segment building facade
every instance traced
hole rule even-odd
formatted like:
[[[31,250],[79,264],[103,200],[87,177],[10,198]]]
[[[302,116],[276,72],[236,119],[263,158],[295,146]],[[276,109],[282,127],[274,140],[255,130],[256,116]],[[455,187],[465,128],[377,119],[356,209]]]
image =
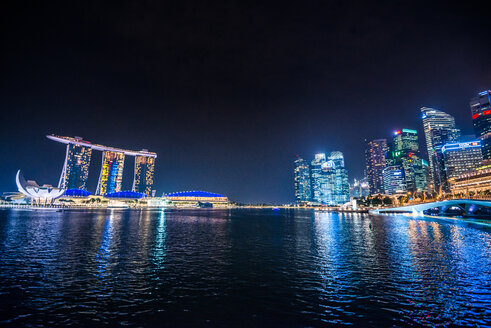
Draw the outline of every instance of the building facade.
[[[420,158],[419,149],[419,138],[416,130],[410,129],[403,129],[394,132],[394,138],[386,158],[387,162],[387,165],[395,165],[402,166],[404,170],[405,184],[406,190],[410,192],[423,191],[426,189],[427,185],[427,177],[426,179],[427,170],[424,164],[427,163]]]
[[[378,139],[367,142],[365,154],[367,180],[371,194],[380,194],[384,192],[383,177],[383,171],[386,166],[386,162],[387,140],[385,139]]]
[[[121,188],[125,156],[135,156],[135,169],[132,190],[150,195],[154,179],[155,162],[157,154],[144,149],[140,151],[135,151],[96,144],[84,140],[80,137],[69,137],[53,135],[47,135],[47,138],[60,143],[66,144],[66,156],[59,183],[59,188],[70,190],[82,190],[86,191],[91,157],[94,150],[101,151],[103,155],[101,168],[97,187],[96,191],[96,195],[104,195],[108,193],[120,192]]]
[[[294,163],[294,177],[295,199],[297,203],[309,202],[312,198],[311,193],[312,191],[310,175],[310,167],[309,163],[302,158],[298,157]]]
[[[147,195],[151,195],[151,190],[154,180],[155,158],[146,156],[135,156],[135,164],[133,188],[131,189],[135,192],[143,193]]]
[[[399,165],[394,165],[386,167],[383,171],[384,191],[385,194],[390,195],[406,193],[407,191],[405,181],[404,168]]]
[[[477,96],[470,101],[470,106],[472,114],[473,124],[474,130],[476,135],[481,141],[483,160],[491,160],[491,90],[486,91],[480,92]]]
[[[454,143],[444,145],[442,149],[447,179],[452,179],[470,171],[474,170],[480,166],[483,159],[480,140],[470,142]]]
[[[444,161],[442,151],[442,147],[447,143],[458,142],[460,135],[460,130],[456,127],[454,117],[442,111],[431,108],[425,107],[421,108],[422,118],[428,154],[431,180],[431,187],[436,191],[447,190],[448,188],[444,165]]]
[[[65,162],[62,171],[58,188],[63,189],[75,189],[86,190],[92,152],[92,148],[78,144],[67,144]]]
[[[103,195],[116,192],[120,192],[121,190],[123,172],[125,156],[123,152],[105,151],[104,150],[103,155],[101,171],[97,188],[96,193],[98,195]]]

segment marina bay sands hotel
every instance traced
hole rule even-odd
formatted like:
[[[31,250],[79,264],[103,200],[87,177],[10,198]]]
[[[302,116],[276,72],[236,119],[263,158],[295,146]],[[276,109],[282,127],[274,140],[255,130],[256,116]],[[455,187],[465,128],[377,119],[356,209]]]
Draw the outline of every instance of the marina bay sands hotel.
[[[121,191],[124,164],[125,156],[135,156],[135,163],[133,184],[132,191],[150,195],[153,182],[154,174],[155,161],[157,154],[144,149],[140,151],[135,151],[105,146],[91,143],[79,137],[69,137],[52,135],[48,135],[47,138],[62,143],[66,144],[66,156],[58,187],[65,190],[72,189],[86,190],[90,163],[93,150],[102,151],[102,164],[96,191],[96,195],[104,195]]]

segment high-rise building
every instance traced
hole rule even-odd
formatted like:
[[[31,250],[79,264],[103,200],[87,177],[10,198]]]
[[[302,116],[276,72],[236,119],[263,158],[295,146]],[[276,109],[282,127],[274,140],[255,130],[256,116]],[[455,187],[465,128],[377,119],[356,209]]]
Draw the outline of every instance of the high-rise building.
[[[477,97],[473,98],[470,102],[470,106],[472,114],[473,123],[474,129],[476,135],[481,141],[483,160],[491,160],[491,90],[487,90],[479,93]]]
[[[327,158],[325,153],[316,154],[314,159],[311,163],[310,168],[311,194],[311,198],[314,203],[328,205],[336,205],[343,204],[349,201],[349,187],[347,170],[344,166],[344,158],[343,153],[336,151],[330,153]]]
[[[366,177],[360,180],[354,179],[353,183],[351,184],[350,185],[350,197],[352,198],[356,198],[365,197],[370,195],[370,191],[368,182]]]
[[[298,157],[294,163],[294,177],[295,195],[295,199],[297,203],[306,202],[311,201],[311,195],[312,187],[311,189],[310,168],[309,163],[302,158]]]
[[[475,140],[477,141],[447,144],[443,146],[442,151],[444,158],[447,179],[456,178],[462,174],[474,170],[480,166],[483,159],[480,140]]]
[[[155,158],[146,156],[140,156],[136,155],[135,158],[135,169],[134,176],[133,191],[143,193],[149,195],[151,194],[151,188],[153,184],[153,180],[155,164]]]
[[[315,154],[314,161],[311,161],[310,169],[311,177],[311,186],[312,190],[311,195],[313,202],[321,204],[327,204],[329,198],[330,198],[327,194],[330,175],[329,165],[327,162],[325,153],[320,153]]]
[[[389,195],[400,194],[404,193],[408,190],[406,189],[404,169],[401,165],[393,165],[385,168],[383,171],[384,193]]]
[[[122,179],[124,164],[125,155],[123,152],[119,152],[107,150],[103,151],[103,155],[101,171],[97,188],[96,193],[98,195],[103,195],[115,192],[121,191]]]
[[[382,170],[386,167],[386,163],[387,139],[377,139],[367,143],[365,154],[366,164],[366,169],[367,179],[369,186],[371,195],[372,194],[384,193],[383,179]]]
[[[343,204],[349,201],[349,189],[348,174],[344,164],[344,157],[341,151],[334,151],[329,154],[328,159],[332,163],[331,168],[334,172],[333,180],[331,185],[332,191],[329,193],[332,195],[331,204]]]
[[[442,111],[431,108],[421,107],[423,124],[428,154],[432,187],[437,191],[448,189],[445,172],[442,152],[442,148],[446,143],[450,143],[458,141],[460,134],[460,130],[456,128],[454,117]]]
[[[59,183],[58,188],[63,189],[75,189],[86,190],[90,163],[91,160],[92,148],[78,144],[69,143],[67,144],[65,161]],[[82,142],[81,138],[77,139]]]
[[[393,143],[394,151],[399,151],[403,153],[411,153],[409,152],[417,153],[419,150],[419,143],[418,138],[417,131],[412,129],[403,129],[394,132],[394,138]]]
[[[419,154],[419,141],[417,131],[412,129],[403,129],[394,132],[394,139],[392,143],[391,151],[387,155],[387,161],[388,165],[400,165],[404,168],[405,184],[406,190],[412,192],[421,191],[425,190],[427,186],[426,169],[422,160]]]

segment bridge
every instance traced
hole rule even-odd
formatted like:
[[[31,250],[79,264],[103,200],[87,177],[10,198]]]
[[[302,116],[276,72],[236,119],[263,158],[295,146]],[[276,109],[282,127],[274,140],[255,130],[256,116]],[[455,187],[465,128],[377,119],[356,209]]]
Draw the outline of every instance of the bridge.
[[[438,215],[455,215],[455,213],[447,213],[452,209],[460,209],[464,215],[474,215],[484,208],[488,211],[491,211],[491,200],[462,199],[456,199],[454,200],[449,200],[417,204],[399,207],[375,209],[368,212],[371,214],[398,213],[410,213],[419,215],[423,215],[425,211],[432,209],[438,210]]]

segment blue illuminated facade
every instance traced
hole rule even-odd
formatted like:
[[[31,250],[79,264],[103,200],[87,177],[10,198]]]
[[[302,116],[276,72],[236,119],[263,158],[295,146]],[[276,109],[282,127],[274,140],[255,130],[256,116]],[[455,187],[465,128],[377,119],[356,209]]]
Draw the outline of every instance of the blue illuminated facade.
[[[444,145],[442,149],[447,179],[457,178],[462,174],[473,170],[480,166],[483,159],[480,139],[470,142],[452,143]]]
[[[117,192],[109,193],[105,194],[105,197],[110,198],[117,198],[134,199],[138,199],[147,197],[147,195],[146,194],[132,191],[119,191],[121,192]]]
[[[327,157],[325,153],[317,153],[310,164],[310,175],[307,179],[307,170],[303,162],[296,161],[295,176],[296,196],[300,194],[297,181],[301,181],[300,177],[305,180],[309,180],[311,189],[309,201],[315,204],[326,205],[338,205],[343,204],[349,201],[349,187],[347,171],[344,166],[344,157],[342,153],[338,151],[332,151]],[[308,191],[303,190],[304,195],[308,195]]]
[[[87,197],[91,195],[92,193],[85,190],[77,189],[66,189],[63,195],[65,196],[72,197]]]
[[[170,193],[163,196],[168,197],[226,197],[220,194],[203,191],[185,191],[183,192],[178,192]]]

